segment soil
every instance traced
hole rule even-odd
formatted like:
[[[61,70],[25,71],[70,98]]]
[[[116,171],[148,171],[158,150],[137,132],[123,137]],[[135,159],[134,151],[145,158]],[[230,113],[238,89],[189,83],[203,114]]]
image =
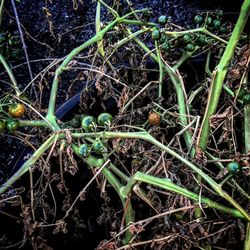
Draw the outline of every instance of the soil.
[[[109,194],[104,194],[101,198],[99,189],[93,184],[90,192],[86,192],[85,202],[79,202],[73,213],[66,221],[67,227],[63,224],[61,228],[43,227],[42,223],[38,226],[30,223],[30,212],[25,211],[31,195],[26,192],[23,198],[23,206],[20,212],[20,203],[17,197],[13,202],[2,207],[0,211],[0,248],[25,249],[80,249],[85,248],[90,250],[95,248],[104,240],[110,237],[113,229],[117,228],[116,221],[120,221],[122,207],[118,202],[111,205],[109,201],[110,197],[118,199],[112,189],[108,188]],[[63,58],[74,48],[80,45],[95,34],[95,13],[96,3],[92,1],[69,0],[55,1],[38,1],[22,0],[16,3],[17,11],[22,25],[33,76],[38,74],[55,59]],[[210,10],[222,9],[225,13],[225,18],[231,21],[235,20],[239,12],[242,1],[235,3],[229,3],[225,0],[196,1],[180,0],[171,0],[147,1],[133,1],[133,9],[151,8],[153,19],[163,14],[170,16],[173,22],[181,26],[187,27],[193,24],[193,17],[197,14]],[[0,159],[1,163],[0,182],[3,183],[20,166],[19,157],[26,148],[21,147],[20,141],[11,135],[0,135]],[[159,231],[166,232],[172,227],[177,231],[181,231],[184,242],[179,241],[167,249],[196,249],[195,245],[187,239],[192,234],[203,235],[206,230],[210,232],[206,223],[200,225],[192,224],[194,231],[191,226],[178,223],[178,218],[166,217],[165,222],[159,221],[158,228],[154,225],[151,230],[161,236]],[[82,89],[82,81],[86,82],[86,77],[72,71],[63,76],[62,85],[58,94],[57,109],[74,96]],[[37,100],[37,96],[42,98],[42,102],[36,103],[40,111],[45,112],[52,78],[55,67],[52,68],[44,81],[40,76],[29,93],[31,99]],[[19,41],[19,50],[18,57],[8,59],[21,90],[30,81],[26,61]],[[88,171],[84,170],[74,176],[66,175],[66,183],[74,198],[80,189],[92,176]],[[231,226],[231,232],[225,236],[233,238],[228,239],[221,234],[223,241],[219,244],[217,239],[213,239],[222,248],[226,243],[227,249],[236,249],[241,239],[237,234],[238,230],[244,228],[239,220],[236,225],[232,226],[232,221],[227,221],[225,226]],[[12,35],[18,36],[18,31],[10,1],[6,1],[2,27],[2,33],[8,32]],[[117,113],[116,93],[101,100],[87,111],[96,116],[96,110],[108,111],[113,114]],[[56,184],[52,183],[51,189],[56,190],[53,195],[57,197],[57,206],[62,208],[55,217],[60,218],[64,213],[72,198],[61,194],[56,188]],[[182,68],[182,72],[189,72],[191,76],[195,76],[200,63],[199,57],[188,66]],[[127,80],[134,77],[134,73],[129,71],[117,64],[117,68],[120,74],[128,74]],[[137,209],[142,211],[137,214],[137,220],[143,219],[150,209],[146,206]],[[29,177],[25,176],[17,183],[17,187],[22,186],[29,188]],[[85,56],[84,63],[92,64],[90,55],[94,52],[90,50],[80,56]],[[212,231],[218,231],[221,227],[216,224],[216,219],[212,218]],[[124,14],[128,10],[127,1],[114,1],[124,7]],[[84,111],[84,106],[80,103],[73,112]],[[102,17],[103,21],[109,20],[110,16],[103,10]],[[0,91],[0,96],[10,89],[5,85]],[[48,198],[47,205],[53,206],[53,196]],[[41,209],[37,215],[40,222],[44,216]],[[52,218],[51,207],[45,207],[48,213]],[[141,240],[151,236],[146,233],[141,235]],[[146,249],[162,249],[156,243],[153,248],[143,248]],[[85,165],[79,162],[78,168],[86,169]],[[146,76],[153,79],[157,76],[153,73]],[[126,68],[128,57],[121,63]],[[180,166],[175,165],[174,170],[178,173]],[[1,68],[3,81],[7,79]],[[71,116],[66,116],[63,121],[69,120]],[[156,67],[148,62],[150,68]],[[184,200],[178,199],[178,202],[188,202]],[[24,228],[31,225],[36,228]],[[131,158],[124,160],[131,163]],[[15,216],[22,212],[22,217]],[[21,133],[27,133],[24,128]],[[43,139],[41,135],[37,142]],[[45,204],[37,204],[38,207]],[[204,58],[200,60],[204,63]],[[137,103],[139,108],[141,103]],[[132,202],[136,204],[136,199]],[[4,211],[8,212],[7,216]]]

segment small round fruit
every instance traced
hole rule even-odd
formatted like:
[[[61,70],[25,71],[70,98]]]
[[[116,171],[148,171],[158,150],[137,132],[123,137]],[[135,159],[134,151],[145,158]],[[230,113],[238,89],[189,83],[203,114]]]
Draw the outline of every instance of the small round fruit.
[[[161,36],[160,41],[159,39],[160,44],[164,44],[167,40],[168,42],[168,38],[166,34],[162,33]]]
[[[89,150],[89,146],[88,145],[84,143],[85,144],[81,144],[79,148],[79,154],[84,157],[86,157],[88,154]]]
[[[12,132],[19,128],[19,124],[20,125],[18,120],[9,119],[11,120],[7,120],[6,123],[6,129],[10,132]]]
[[[100,140],[97,140],[93,143],[92,148],[93,152],[98,153],[96,154],[101,154],[105,152],[107,152],[107,148],[105,146]]]
[[[8,42],[10,46],[14,46],[17,45],[18,42],[17,37],[12,36],[12,37],[9,38]]]
[[[207,19],[207,23],[208,25],[212,24],[213,20],[214,19],[210,16],[208,16]]]
[[[217,29],[221,26],[221,21],[217,19],[216,18],[213,22],[213,27]]]
[[[190,35],[186,34],[185,34],[182,39],[184,40],[182,41],[186,44],[190,43],[192,41],[192,37]]]
[[[168,19],[167,16],[163,15],[158,18],[158,23],[163,25],[167,23]]]
[[[96,120],[95,119],[93,116],[85,116],[82,120],[81,125],[83,129],[87,132],[91,131],[92,127]]]
[[[242,99],[245,105],[246,104],[250,104],[250,93],[246,93],[248,94],[244,94]]]
[[[5,36],[4,35],[0,33],[0,43],[3,43],[5,40]]]
[[[144,17],[151,17],[153,13],[152,12],[152,11],[148,9],[144,11],[143,14]]]
[[[0,120],[0,133],[2,133],[5,129],[6,125],[4,120]]]
[[[219,10],[217,13],[217,16],[219,19],[222,18],[223,14],[224,14],[223,10]]]
[[[242,166],[237,162],[231,161],[233,162],[228,163],[226,167],[228,171],[230,174],[234,174],[242,170]]]
[[[168,52],[170,48],[170,45],[168,41],[165,41],[165,43],[161,45],[161,49],[165,52]]]
[[[154,112],[153,112],[149,114],[148,118],[148,122],[152,125],[159,125],[159,124],[161,120],[161,118],[159,114]]]
[[[11,105],[8,110],[9,114],[13,117],[16,118],[20,118],[24,115],[26,111],[25,106],[21,103],[17,103],[12,105]]]
[[[97,121],[98,125],[103,126],[108,126],[106,125],[111,124],[113,118],[111,114],[107,113],[102,113],[98,116]]]
[[[238,99],[243,99],[244,95],[246,95],[248,93],[246,89],[242,88],[238,89],[237,88],[234,92],[235,96],[236,94]]]
[[[161,37],[161,33],[159,29],[154,29],[151,34],[153,40],[159,40]]]
[[[195,49],[195,45],[191,43],[190,43],[185,46],[187,47],[185,47],[188,52],[193,52]]]
[[[197,24],[201,24],[203,21],[203,17],[200,15],[196,15],[194,19],[194,20]]]
[[[204,36],[201,35],[197,37],[197,40],[196,40],[199,45],[203,45],[207,44],[207,38]]]
[[[220,28],[220,32],[224,34],[227,32],[227,27],[223,26],[221,27]]]

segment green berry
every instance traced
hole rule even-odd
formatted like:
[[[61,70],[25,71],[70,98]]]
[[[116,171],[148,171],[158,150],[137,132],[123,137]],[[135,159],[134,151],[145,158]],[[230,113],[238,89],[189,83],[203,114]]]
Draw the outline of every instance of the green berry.
[[[163,15],[158,18],[158,23],[163,25],[167,23],[168,19],[167,16]]]
[[[250,104],[250,93],[245,93],[247,94],[244,94],[242,99],[243,99],[244,104]]]
[[[103,154],[101,153],[107,152],[107,148],[105,146],[100,140],[96,140],[93,144],[92,146],[92,150],[96,153],[99,154]]]
[[[143,14],[144,17],[151,17],[152,15],[152,11],[151,11],[148,9],[144,11]]]
[[[161,49],[165,52],[169,51],[170,47],[170,45],[168,41],[164,41],[166,42],[163,44],[162,43]]]
[[[98,125],[102,126],[106,126],[111,123],[113,118],[111,114],[107,113],[102,113],[98,116],[97,121]]]
[[[243,99],[244,95],[246,95],[248,93],[246,89],[242,88],[239,89],[241,90],[237,89],[235,91],[235,95],[237,95],[238,99]]]
[[[217,13],[217,18],[220,19],[221,19],[224,13],[223,10],[219,10]]]
[[[201,24],[203,21],[203,17],[200,15],[196,15],[194,19],[194,20],[197,24]]]
[[[153,40],[159,40],[161,37],[161,33],[159,29],[154,29],[151,34]]]
[[[217,29],[221,26],[221,21],[217,19],[216,18],[213,22],[213,27]]]
[[[81,144],[79,148],[79,154],[84,157],[86,157],[88,154],[89,150],[89,146],[86,144]]]
[[[190,43],[192,41],[192,37],[189,35],[187,34],[183,36],[183,42],[186,44]]]
[[[12,132],[19,128],[20,125],[18,120],[16,120],[10,119],[6,121],[6,129],[10,132]]]
[[[207,44],[207,38],[204,36],[201,35],[197,37],[197,40],[196,40],[199,45],[203,45]]]
[[[83,129],[87,132],[91,131],[94,123],[95,123],[96,120],[95,119],[93,116],[85,116],[82,120],[81,124]]]
[[[208,25],[212,24],[213,20],[214,19],[210,16],[208,16],[207,19],[207,23]]]
[[[10,46],[14,46],[17,45],[18,42],[17,37],[12,36],[12,37],[9,38],[8,42]]]
[[[159,40],[160,44],[164,44],[167,40],[168,42],[168,38],[166,34],[162,33],[161,35],[160,42]]]
[[[220,32],[224,34],[227,32],[227,27],[223,26],[221,27],[220,28]]]
[[[185,46],[187,47],[185,47],[188,52],[193,52],[195,49],[195,45],[191,43],[190,43]]]
[[[5,36],[4,35],[0,33],[0,43],[3,43],[5,40]]]
[[[227,169],[230,174],[234,174],[242,170],[242,166],[237,162],[233,162],[235,161],[228,163],[226,169],[227,167]]]

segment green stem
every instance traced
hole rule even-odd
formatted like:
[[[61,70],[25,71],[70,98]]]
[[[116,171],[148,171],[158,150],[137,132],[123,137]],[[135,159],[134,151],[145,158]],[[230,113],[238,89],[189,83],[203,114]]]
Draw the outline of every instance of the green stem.
[[[54,142],[57,138],[57,135],[54,134],[48,138],[33,154],[20,168],[13,176],[8,179],[5,183],[0,186],[0,194],[4,193],[7,189],[13,185],[20,177],[28,171],[30,167],[34,165],[34,164],[41,156]]]
[[[4,67],[6,71],[9,76],[10,79],[12,83],[12,85],[15,91],[17,96],[19,97],[21,94],[21,92],[18,87],[17,84],[16,80],[13,74],[11,69],[10,68],[8,64],[2,55],[1,53],[0,55],[0,60]]]
[[[0,9],[0,28],[2,23],[3,9],[4,5],[5,1],[6,0],[1,0]]]
[[[96,14],[96,34],[98,34],[100,32],[101,28],[101,2],[99,1],[97,1]],[[103,39],[101,39],[97,41],[98,50],[101,56],[104,57],[105,55],[103,45]]]
[[[238,42],[241,34],[244,28],[250,13],[250,0],[245,0],[241,8],[240,14],[234,29],[221,59],[217,68],[213,71],[213,75],[211,89],[209,93],[208,100],[204,117],[201,126],[198,143],[199,147],[204,151],[206,150],[207,144],[208,139],[210,131],[209,120],[211,116],[216,112],[217,107],[224,81],[229,65],[231,61]]]
[[[19,123],[20,127],[25,127],[29,126],[34,127],[50,127],[46,121],[42,120],[19,120]]]
[[[244,129],[245,145],[245,151],[247,155],[250,151],[250,104],[245,104],[244,107]]]
[[[248,221],[246,229],[246,236],[244,244],[244,250],[249,250],[250,248],[250,224]]]
[[[132,176],[129,182],[126,186],[122,188],[120,192],[122,193],[123,197],[127,197],[127,195],[131,192],[133,187],[138,181],[142,182],[159,187],[164,189],[184,196],[196,202],[201,202],[201,204],[204,204],[211,208],[213,208],[220,211],[231,215],[237,218],[244,218],[244,217],[238,210],[229,208],[219,204],[209,199],[204,197],[200,197],[199,195],[184,188],[180,187],[172,182],[170,179],[165,179],[149,175],[139,172],[138,172],[133,176]]]
[[[162,96],[162,92],[163,78],[163,66],[161,58],[161,54],[158,42],[156,41],[155,40],[155,44],[157,55],[159,67],[159,90],[158,97],[160,98]]]
[[[165,34],[169,36],[176,37],[182,36],[186,34],[194,33],[198,33],[199,32],[204,33],[209,36],[210,36],[215,39],[225,44],[229,43],[225,40],[221,38],[220,37],[215,35],[209,31],[204,27],[202,27],[200,28],[193,29],[182,31],[164,31]]]
[[[131,20],[122,18],[117,22],[120,23],[131,25],[146,26],[156,27],[158,26],[154,23],[150,22],[144,22],[135,20]]]

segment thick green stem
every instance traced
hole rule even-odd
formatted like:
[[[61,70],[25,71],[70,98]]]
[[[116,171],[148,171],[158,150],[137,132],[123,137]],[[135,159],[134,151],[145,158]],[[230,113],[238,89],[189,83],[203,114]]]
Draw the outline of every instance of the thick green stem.
[[[1,0],[0,9],[0,28],[2,23],[3,9],[4,5],[5,1],[6,0]]]
[[[246,154],[250,152],[250,104],[246,104],[245,106],[244,104],[244,129],[245,145],[245,150]]]
[[[131,192],[133,187],[138,181],[141,182],[147,183],[164,189],[184,196],[196,202],[199,202],[208,206],[209,207],[231,215],[237,218],[244,218],[244,217],[238,210],[229,208],[219,204],[209,199],[204,197],[200,197],[199,195],[184,188],[180,187],[172,182],[170,179],[165,179],[149,175],[139,172],[138,172],[133,176],[132,176],[128,184],[120,190],[122,194],[125,198]]]
[[[28,127],[26,126],[35,127],[47,127],[51,128],[50,127],[46,121],[42,120],[19,120],[19,123],[20,127]]]
[[[162,96],[162,92],[163,78],[163,67],[161,58],[161,54],[158,42],[156,41],[155,40],[155,44],[157,55],[159,67],[159,90],[158,97],[160,98]]]
[[[4,67],[7,73],[8,74],[11,81],[13,87],[15,91],[17,96],[20,96],[21,94],[21,92],[18,87],[17,84],[16,80],[8,64],[2,55],[1,53],[0,55],[0,60]]]
[[[240,14],[234,29],[225,50],[217,68],[214,70],[213,75],[212,81],[211,88],[209,92],[208,100],[204,117],[202,123],[200,131],[198,144],[200,148],[204,151],[206,150],[207,144],[208,139],[210,131],[209,119],[216,111],[224,81],[229,65],[231,61],[238,42],[241,34],[244,28],[250,13],[250,0],[245,0],[241,8]]]
[[[250,104],[245,104],[244,107],[244,130],[245,148],[245,152],[246,154],[250,153]],[[246,250],[250,249],[250,222],[248,222],[247,225],[246,236],[244,244],[244,250]],[[250,183],[248,181],[248,192],[250,188]],[[248,179],[249,181],[249,176]]]
[[[96,33],[97,35],[100,31],[101,29],[101,2],[99,1],[97,1],[96,14]],[[101,56],[104,57],[105,55],[103,45],[103,39],[101,39],[97,41],[98,50]]]
[[[0,187],[0,194],[4,193],[7,189],[13,185],[20,177],[28,171],[30,167],[34,165],[34,164],[42,155],[54,142],[57,138],[58,137],[54,134],[48,138],[34,153],[21,167],[18,171],[3,184]]]

